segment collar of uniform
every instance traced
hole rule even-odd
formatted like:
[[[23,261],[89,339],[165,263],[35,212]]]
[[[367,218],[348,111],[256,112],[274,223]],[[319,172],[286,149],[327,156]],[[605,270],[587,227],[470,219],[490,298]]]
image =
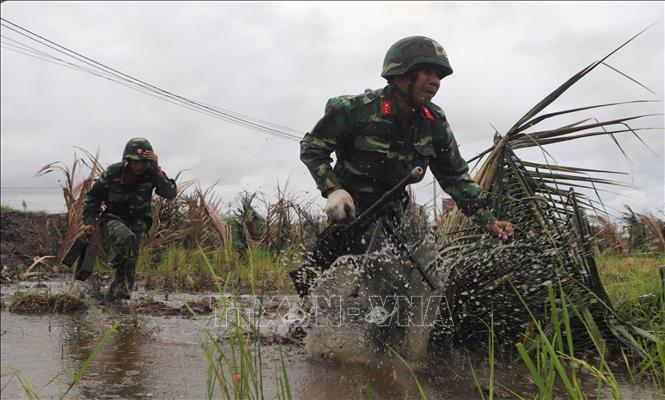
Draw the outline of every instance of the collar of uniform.
[[[389,85],[385,87],[380,96],[380,112],[382,117],[385,117],[389,115],[398,116],[398,108],[396,102],[394,98],[393,88]],[[423,116],[430,121],[434,121],[433,115],[431,111],[428,107],[424,105],[420,113],[418,113],[419,116]]]
[[[134,175],[131,170],[127,161],[128,160],[123,160],[123,167],[120,174],[119,179],[119,183],[122,185],[131,185],[137,182],[146,180],[146,174],[139,176]]]
[[[383,90],[380,96],[380,112],[382,117],[386,117],[390,115],[394,116],[398,116],[398,108],[390,85],[387,85]]]
[[[422,108],[423,114],[424,112],[425,117],[431,121],[435,120],[430,110],[427,106],[423,106]]]
[[[129,169],[130,168],[124,168],[119,178],[119,181],[121,185],[131,184],[135,182],[137,179]]]

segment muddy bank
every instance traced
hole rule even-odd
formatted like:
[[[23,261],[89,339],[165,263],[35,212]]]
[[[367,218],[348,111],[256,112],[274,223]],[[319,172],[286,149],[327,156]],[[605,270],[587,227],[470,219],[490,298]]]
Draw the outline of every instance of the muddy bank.
[[[51,266],[62,246],[63,238],[67,228],[67,221],[66,214],[51,214],[35,212],[8,211],[0,213],[0,265],[3,270],[2,275],[4,282],[18,272],[23,272],[33,264],[35,257],[54,256],[54,258],[44,259]]]
[[[104,276],[95,284],[92,279],[83,284],[66,275],[49,274],[49,281],[39,281],[40,276],[2,286],[0,293],[2,304],[11,304],[16,292],[46,291],[84,296],[88,309],[60,315],[48,314],[29,315],[13,313],[4,307],[1,314],[2,374],[0,385],[3,398],[27,398],[15,372],[19,372],[43,398],[57,398],[66,391],[74,375],[109,328],[115,325],[117,330],[96,356],[82,380],[68,395],[74,398],[88,399],[107,398],[204,398],[211,389],[215,397],[223,397],[219,387],[209,387],[211,370],[203,351],[204,345],[210,342],[209,331],[223,351],[232,355],[231,337],[224,330],[230,314],[221,307],[231,299],[246,310],[256,305],[257,297],[221,295],[215,292],[167,293],[141,289],[134,293],[130,301],[108,302],[89,295],[108,286],[110,275]],[[409,361],[409,367],[388,354],[371,351],[362,341],[377,323],[372,318],[374,309],[353,308],[361,316],[360,325],[325,326],[321,329],[295,329],[292,321],[300,318],[278,292],[262,297],[264,307],[258,332],[248,332],[243,337],[256,339],[261,353],[262,398],[277,398],[277,378],[283,357],[294,399],[336,399],[369,398],[390,399],[419,398],[417,379],[429,399],[470,399],[481,398],[474,374],[484,386],[490,377],[486,354],[474,355],[458,352],[440,353]],[[507,363],[495,366],[495,399],[515,398],[506,387],[527,398],[536,396],[535,387],[524,368]],[[45,242],[39,245],[23,243],[26,237],[35,237],[40,229],[30,230],[29,226],[45,228],[54,224],[47,215],[23,222],[24,213],[18,213],[5,221],[3,212],[3,242],[47,252]],[[626,376],[618,379],[625,399],[659,399],[654,390],[630,384]],[[422,283],[419,277],[402,285],[410,296]],[[595,380],[589,375],[585,381],[590,395],[595,394]],[[331,281],[331,289],[345,286]],[[29,258],[25,257],[21,268],[26,269]],[[328,299],[339,292],[323,293]],[[57,253],[57,242],[50,252]],[[355,292],[365,297],[370,293]],[[340,349],[340,343],[349,345]]]

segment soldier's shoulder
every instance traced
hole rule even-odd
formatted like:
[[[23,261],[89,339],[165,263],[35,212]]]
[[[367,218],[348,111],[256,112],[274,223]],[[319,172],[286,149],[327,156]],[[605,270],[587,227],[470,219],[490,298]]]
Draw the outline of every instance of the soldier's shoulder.
[[[120,162],[109,165],[105,170],[103,173],[109,177],[113,177],[118,176],[122,173],[124,164],[123,162]]]
[[[334,97],[329,99],[326,106],[326,110],[332,109],[339,110],[354,110],[360,107],[367,106],[380,98],[381,89],[377,90],[366,89],[362,94],[354,95],[345,95]]]
[[[428,108],[431,112],[434,118],[442,119],[446,120],[446,116],[445,113],[442,108],[437,105],[433,103],[429,103],[427,106]]]

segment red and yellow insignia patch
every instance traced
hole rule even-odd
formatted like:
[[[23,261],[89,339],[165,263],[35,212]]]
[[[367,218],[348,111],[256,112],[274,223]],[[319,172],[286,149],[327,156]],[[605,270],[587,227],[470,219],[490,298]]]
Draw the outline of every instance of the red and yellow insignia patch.
[[[392,101],[387,100],[383,100],[381,104],[381,116],[386,116],[392,114]]]
[[[428,119],[432,121],[434,120],[433,115],[432,115],[430,110],[425,106],[423,106],[423,110],[425,115]]]

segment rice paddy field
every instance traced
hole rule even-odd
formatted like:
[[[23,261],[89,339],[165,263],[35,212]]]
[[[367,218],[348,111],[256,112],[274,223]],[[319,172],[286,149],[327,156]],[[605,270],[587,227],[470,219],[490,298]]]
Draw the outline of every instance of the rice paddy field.
[[[543,113],[559,96],[635,37],[601,59],[585,67],[539,102],[503,134],[495,133],[492,146],[467,162],[477,162],[475,179],[487,196],[488,206],[498,218],[513,222],[516,240],[501,244],[454,206],[434,214],[411,199],[400,225],[391,228],[404,237],[399,246],[387,244],[363,255],[342,255],[317,278],[309,297],[296,296],[288,274],[310,257],[327,222],[312,206],[312,202],[277,187],[273,201],[258,193],[240,193],[233,209],[223,211],[213,189],[177,177],[178,195],[172,200],[153,198],[153,224],[145,234],[137,267],[138,287],[129,300],[108,301],[104,295],[113,274],[106,266],[110,251],[98,233],[90,238],[98,251],[94,274],[84,282],[73,280],[73,271],[59,262],[82,230],[81,211],[85,195],[103,168],[90,152],[70,166],[57,162],[44,166],[38,174],[61,173],[67,214],[52,216],[2,208],[1,398],[354,399],[663,399],[665,391],[665,222],[661,216],[627,209],[610,215],[595,188],[620,184],[603,176],[617,172],[562,166],[547,161],[524,159],[520,150],[591,137],[637,136],[653,127],[633,125],[649,115],[629,115],[604,121],[574,113],[640,101],[595,105]],[[428,273],[437,285],[426,286],[415,265]]]
[[[138,264],[140,288],[129,301],[108,302],[94,295],[107,288],[111,273],[100,261],[95,275],[83,284],[64,272],[56,273],[41,264],[23,279],[18,276],[2,285],[2,398],[308,398],[329,399],[350,398],[505,399],[576,398],[660,399],[665,385],[663,341],[665,316],[664,285],[661,269],[665,262],[663,253],[639,251],[621,254],[606,249],[595,256],[598,272],[619,317],[656,335],[656,341],[645,345],[646,355],[639,356],[629,351],[614,353],[601,346],[595,350],[571,354],[568,344],[577,342],[562,330],[536,332],[531,350],[517,345],[513,353],[504,353],[488,329],[489,339],[474,348],[455,348],[417,354],[401,348],[355,352],[354,357],[322,350],[300,315],[294,312],[303,305],[293,291],[286,272],[300,264],[303,252],[287,248],[275,253],[264,247],[252,247],[243,253],[223,247],[206,251],[169,245],[156,255],[144,250]],[[336,341],[372,335],[353,324],[333,329]],[[339,272],[342,287],[347,278]],[[562,321],[573,317],[558,315]]]

